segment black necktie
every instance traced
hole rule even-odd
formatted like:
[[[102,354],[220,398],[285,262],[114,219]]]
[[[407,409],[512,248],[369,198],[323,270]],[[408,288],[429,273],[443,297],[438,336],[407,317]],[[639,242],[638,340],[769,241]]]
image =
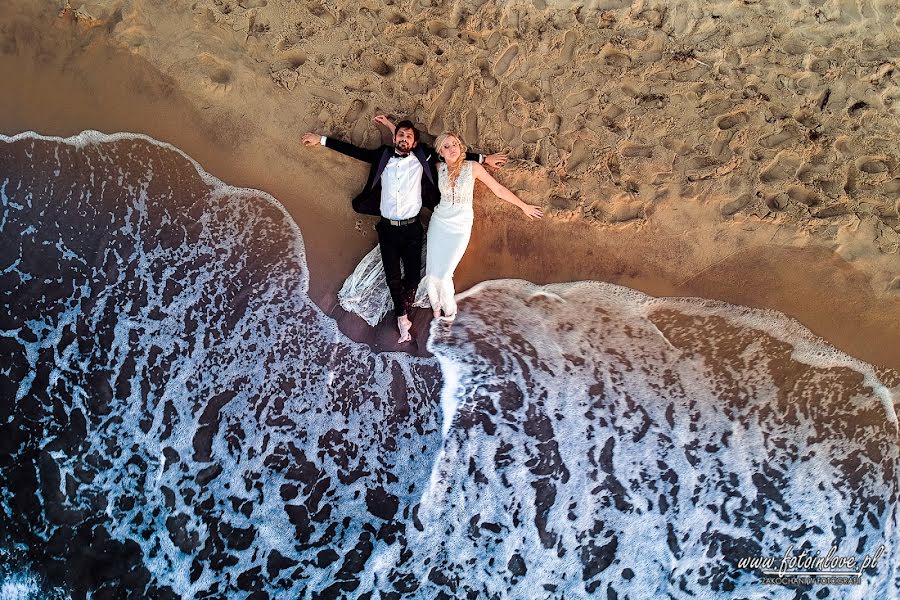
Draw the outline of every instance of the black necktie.
[[[395,151],[394,153],[394,157],[402,159],[403,158],[405,158],[410,155],[408,154],[400,154],[399,152]]]

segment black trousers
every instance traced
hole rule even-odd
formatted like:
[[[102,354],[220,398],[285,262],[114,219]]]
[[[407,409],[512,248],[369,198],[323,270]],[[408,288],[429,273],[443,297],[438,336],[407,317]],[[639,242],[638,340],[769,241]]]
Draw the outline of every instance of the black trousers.
[[[406,302],[412,300],[421,278],[421,260],[424,232],[424,228],[419,220],[406,225],[395,226],[385,219],[381,219],[376,226],[387,283],[394,306],[395,316],[400,317],[407,313]],[[401,274],[401,263],[403,270]]]

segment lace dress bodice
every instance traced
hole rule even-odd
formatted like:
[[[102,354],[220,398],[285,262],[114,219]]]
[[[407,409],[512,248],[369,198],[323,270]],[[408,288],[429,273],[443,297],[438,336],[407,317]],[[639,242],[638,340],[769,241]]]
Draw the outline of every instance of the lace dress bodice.
[[[466,206],[471,207],[474,193],[475,178],[473,173],[471,161],[465,161],[456,180],[454,185],[451,186],[449,179],[448,166],[446,163],[440,163],[438,171],[438,185],[441,196],[440,204],[446,204],[449,206]]]

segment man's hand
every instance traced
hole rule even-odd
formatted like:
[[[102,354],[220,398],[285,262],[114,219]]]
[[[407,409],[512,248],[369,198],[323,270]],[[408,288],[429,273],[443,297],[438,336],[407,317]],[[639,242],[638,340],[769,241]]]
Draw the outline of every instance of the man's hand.
[[[305,133],[301,139],[303,145],[307,146],[320,145],[321,141],[321,135],[313,133]]]
[[[508,160],[507,154],[503,153],[495,153],[486,156],[484,162],[486,165],[496,169],[500,168],[505,165]]]
[[[376,115],[372,120],[372,122],[378,125],[381,125],[388,129],[391,133],[393,135],[395,131],[395,125],[391,121],[386,115]]]

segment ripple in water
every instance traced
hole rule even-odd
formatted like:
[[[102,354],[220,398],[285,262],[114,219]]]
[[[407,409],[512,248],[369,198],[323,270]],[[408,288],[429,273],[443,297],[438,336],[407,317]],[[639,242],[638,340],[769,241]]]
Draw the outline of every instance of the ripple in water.
[[[742,556],[782,554],[788,545],[861,557],[885,543],[888,554],[853,587],[800,586],[800,590],[830,589],[831,597],[891,597],[900,586],[897,516],[897,372],[874,369],[830,349],[782,316],[700,301],[655,300],[616,286],[592,283],[539,287],[521,282],[489,282],[466,293],[456,325],[432,327],[431,359],[376,353],[349,340],[308,300],[304,247],[297,228],[276,201],[261,192],[226,187],[173,147],[140,136],[88,133],[66,140],[22,134],[0,145],[0,295],[0,394],[0,504],[1,586],[28,597],[65,591],[73,597],[247,598],[488,598],[795,597],[798,589],[760,585],[760,574],[737,567]]]

